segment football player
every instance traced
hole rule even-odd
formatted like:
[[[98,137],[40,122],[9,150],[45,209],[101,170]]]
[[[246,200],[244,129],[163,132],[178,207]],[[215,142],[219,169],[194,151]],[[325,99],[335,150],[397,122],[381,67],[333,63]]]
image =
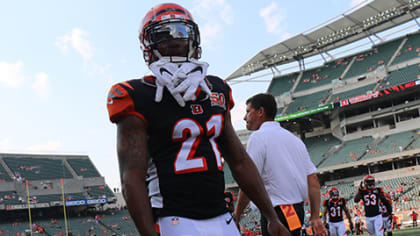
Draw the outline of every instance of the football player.
[[[325,199],[322,204],[324,208],[323,212],[323,216],[324,224],[326,224],[327,213],[328,213],[329,227],[329,231],[331,236],[342,236],[347,235],[347,230],[343,218],[343,211],[344,211],[348,220],[350,225],[350,229],[353,230],[353,223],[350,214],[346,205],[347,202],[345,198],[339,197],[339,192],[337,188],[333,186],[329,190],[329,199]]]
[[[392,215],[390,214],[389,213],[386,207],[383,203],[384,202],[380,201],[382,216],[384,224],[384,232],[387,232],[387,236],[392,236]],[[392,202],[391,197],[389,193],[386,193],[385,195],[386,199],[392,207]]]
[[[157,236],[153,221],[151,205],[146,191],[145,180],[148,164],[148,158],[152,157],[157,173],[162,204],[157,216],[161,234],[166,236],[185,235],[239,235],[239,232],[231,218],[224,199],[224,179],[222,158],[225,159],[239,185],[269,220],[269,230],[271,235],[289,235],[288,231],[279,221],[256,168],[244,149],[232,126],[230,115],[230,110],[234,105],[230,87],[221,79],[215,76],[206,75],[208,64],[199,60],[201,52],[199,28],[188,10],[176,4],[167,3],[157,5],[147,12],[141,25],[139,38],[145,61],[154,75],[118,83],[113,86],[108,94],[107,105],[110,121],[117,124],[117,149],[123,194],[129,211],[137,228],[142,236]]]
[[[367,231],[369,236],[382,236],[384,231],[384,224],[382,218],[380,206],[380,201],[382,201],[390,215],[392,212],[392,208],[388,200],[386,200],[383,189],[375,186],[375,178],[371,175],[367,175],[361,182],[357,192],[354,198],[354,202],[357,203],[362,199],[365,210],[365,218]]]

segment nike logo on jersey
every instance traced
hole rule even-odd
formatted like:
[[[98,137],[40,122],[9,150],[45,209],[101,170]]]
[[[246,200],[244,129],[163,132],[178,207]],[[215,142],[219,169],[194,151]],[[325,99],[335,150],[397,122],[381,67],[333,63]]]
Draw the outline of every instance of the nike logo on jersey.
[[[159,71],[162,76],[164,72],[168,73],[169,75],[173,75],[171,72],[166,69],[167,68],[162,67],[162,69],[161,67]]]
[[[197,66],[199,67],[195,67],[194,69],[187,73],[187,75],[188,75],[197,71],[201,72],[202,75],[203,71],[203,70],[201,66]]]
[[[233,215],[231,213],[231,217],[229,219],[225,219],[226,223],[226,224],[230,224],[231,223],[233,219]]]

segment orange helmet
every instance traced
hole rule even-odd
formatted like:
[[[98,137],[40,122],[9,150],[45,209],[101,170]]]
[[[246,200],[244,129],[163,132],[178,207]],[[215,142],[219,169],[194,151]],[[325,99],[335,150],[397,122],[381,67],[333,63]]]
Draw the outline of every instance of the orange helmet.
[[[334,186],[330,188],[328,192],[331,199],[336,200],[339,198],[339,190]]]
[[[200,39],[199,30],[197,25],[194,21],[189,11],[178,4],[170,3],[162,3],[164,4],[159,4],[149,10],[144,17],[140,27],[140,31],[139,38],[144,59],[148,65],[155,60],[165,57],[167,57],[172,61],[180,61],[180,58],[186,62],[190,58],[198,58],[201,56]],[[175,53],[168,50],[164,52],[158,50],[158,45],[161,43],[170,41],[173,40],[177,40],[186,44],[186,52],[182,53],[184,55],[179,55],[179,51]]]
[[[366,175],[364,178],[364,184],[367,189],[373,189],[375,186],[375,180],[374,176],[370,175]]]

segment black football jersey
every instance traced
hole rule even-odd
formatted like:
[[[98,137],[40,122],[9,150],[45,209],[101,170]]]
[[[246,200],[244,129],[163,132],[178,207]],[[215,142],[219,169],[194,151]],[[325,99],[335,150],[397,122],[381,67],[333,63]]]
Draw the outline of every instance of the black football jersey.
[[[383,189],[379,187],[377,187],[371,190],[364,188],[360,190],[361,196],[362,201],[363,199],[363,203],[365,210],[365,216],[370,217],[376,216],[380,214],[381,214],[380,204],[380,193],[382,192],[383,195]]]
[[[345,198],[338,198],[337,200],[327,199],[325,199],[323,203],[323,207],[326,207],[328,212],[329,222],[339,222],[343,221],[343,209],[346,205],[347,202]]]
[[[387,208],[383,203],[381,199],[380,203],[381,211],[383,217],[387,217],[389,216],[389,212]],[[389,204],[392,206],[392,201],[389,201],[388,199]]]
[[[156,166],[159,180],[160,191],[163,198],[163,206],[159,216],[179,216],[197,219],[204,219],[213,217],[227,212],[224,199],[224,178],[221,153],[219,149],[218,138],[222,132],[224,124],[224,119],[227,113],[234,105],[230,88],[222,79],[212,76],[207,76],[206,81],[212,93],[210,97],[202,91],[196,101],[187,101],[185,107],[180,107],[170,93],[165,89],[162,101],[158,103],[154,101],[156,88],[154,81],[155,77],[149,76],[144,78],[124,82],[117,84],[112,87],[108,97],[108,109],[111,121],[116,122],[124,116],[133,115],[137,116],[144,120],[147,125],[149,152]]]

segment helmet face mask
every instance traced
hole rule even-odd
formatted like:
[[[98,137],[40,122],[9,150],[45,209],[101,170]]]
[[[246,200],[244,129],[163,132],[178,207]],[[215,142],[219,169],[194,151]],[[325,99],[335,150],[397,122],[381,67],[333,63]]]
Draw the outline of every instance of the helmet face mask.
[[[140,32],[139,38],[144,58],[147,64],[151,63],[162,58],[166,58],[173,62],[185,62],[192,58],[198,59],[201,55],[200,40],[199,30],[197,25],[193,20],[190,13],[182,7],[176,4],[166,3],[168,4],[161,4],[151,9],[144,17]]]
[[[367,175],[364,179],[364,184],[367,189],[371,189],[375,188],[375,178],[371,175]]]
[[[337,200],[339,197],[339,192],[337,188],[335,187],[331,187],[329,191],[330,198],[333,200]]]
[[[365,186],[369,189],[373,189],[375,186],[375,180],[368,180],[366,181],[365,182]]]
[[[336,200],[339,198],[339,192],[337,191],[333,191],[333,193],[332,191],[330,195],[331,199]]]

